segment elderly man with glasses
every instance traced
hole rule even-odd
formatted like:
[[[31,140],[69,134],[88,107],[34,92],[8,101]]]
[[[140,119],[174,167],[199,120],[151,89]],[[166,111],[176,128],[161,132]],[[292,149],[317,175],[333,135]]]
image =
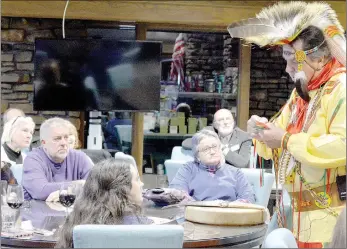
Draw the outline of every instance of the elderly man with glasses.
[[[221,141],[223,154],[227,163],[239,168],[245,168],[249,167],[250,154],[251,150],[252,142],[251,136],[246,132],[237,127],[236,126],[233,116],[230,110],[226,109],[220,109],[214,114],[213,127],[209,126],[203,129],[215,131],[218,135]],[[192,146],[192,142],[191,138],[188,138],[183,141],[182,146],[185,149],[191,150]]]
[[[52,118],[45,121],[40,128],[40,134],[41,146],[35,149],[26,156],[23,167],[24,168],[22,184],[24,189],[25,199],[34,199],[50,201],[57,201],[59,196],[58,194],[63,184],[67,187],[74,184],[83,184],[89,173],[93,165],[84,152],[72,149],[69,149],[69,145],[68,141],[70,133],[68,121],[60,118]]]
[[[255,199],[253,189],[242,172],[241,169],[225,164],[225,159],[222,153],[220,140],[217,134],[213,131],[204,129],[194,135],[192,139],[192,149],[195,158],[193,162],[189,162],[179,169],[175,177],[171,182],[169,187],[184,191],[190,196],[196,200],[201,201],[214,200],[237,201],[250,203],[254,203]]]

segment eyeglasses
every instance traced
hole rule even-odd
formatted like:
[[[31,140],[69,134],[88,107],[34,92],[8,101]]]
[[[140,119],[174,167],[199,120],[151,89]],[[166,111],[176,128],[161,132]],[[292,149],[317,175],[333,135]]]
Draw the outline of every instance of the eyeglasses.
[[[198,151],[204,153],[212,152],[211,151],[212,148],[215,152],[219,147],[217,144],[212,144],[214,145],[204,147],[199,149]]]

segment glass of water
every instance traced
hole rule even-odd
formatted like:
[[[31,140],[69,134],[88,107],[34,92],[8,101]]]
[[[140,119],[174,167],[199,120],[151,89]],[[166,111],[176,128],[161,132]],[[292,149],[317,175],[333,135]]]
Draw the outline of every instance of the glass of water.
[[[16,209],[13,209],[8,206],[1,206],[2,210],[1,214],[2,218],[2,231],[8,231],[15,228],[15,225],[17,220],[18,212],[20,212]]]
[[[7,206],[6,195],[7,197],[7,188],[8,184],[7,181],[3,180],[1,180],[0,183],[1,200],[1,206],[5,206],[3,205]]]

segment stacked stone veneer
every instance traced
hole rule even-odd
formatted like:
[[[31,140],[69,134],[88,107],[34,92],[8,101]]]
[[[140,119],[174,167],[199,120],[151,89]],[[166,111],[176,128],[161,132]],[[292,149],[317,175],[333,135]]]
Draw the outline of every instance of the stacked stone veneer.
[[[33,58],[35,46],[34,45],[35,38],[51,38],[62,39],[61,20],[49,19],[10,18],[1,18],[1,101],[1,113],[10,108],[18,108],[23,110],[27,116],[31,116],[36,124],[36,136],[41,123],[48,118],[57,116],[69,119],[79,130],[80,126],[80,112],[51,111],[33,111],[33,87],[34,65]],[[66,37],[87,37],[86,21],[66,21]]]
[[[223,72],[223,35],[213,34],[208,34],[198,33],[194,34],[188,33],[185,38],[185,74],[196,75],[202,73],[205,78],[213,78],[212,72],[214,71]]]
[[[1,110],[2,114],[9,107],[22,109],[25,113],[33,118],[36,124],[36,131],[45,119],[55,116],[67,118],[79,129],[80,125],[79,112],[44,111],[33,111],[33,85],[34,67],[33,58],[35,38],[49,38],[62,39],[61,19],[8,18],[1,18],[1,53]],[[270,117],[284,104],[294,85],[289,81],[285,71],[285,63],[279,51],[270,51],[253,47],[252,52],[251,77],[250,115],[255,114]],[[187,51],[185,60],[186,66],[186,71],[195,72],[203,71],[206,76],[212,76],[212,70],[227,71],[237,66],[238,47],[234,45],[228,36],[208,34],[189,34],[187,40]],[[87,27],[99,27],[103,25],[108,28],[112,27],[111,23],[103,22],[66,20],[66,38],[82,38],[87,37]],[[233,76],[227,73],[226,78],[234,84]]]
[[[223,44],[223,66],[225,74],[225,85],[223,91],[224,92],[228,93],[232,93],[235,97],[237,96],[239,76],[238,74],[239,72],[238,68],[239,66],[239,40],[237,39],[233,39],[228,35],[224,35],[223,38],[224,39]]]
[[[253,45],[251,55],[251,78],[250,101],[249,105],[250,107],[250,115],[257,115],[269,118],[276,114],[285,103],[294,87],[293,83],[288,75],[285,71],[286,63],[284,59],[282,58],[280,50],[274,50],[264,49],[254,46]]]
[[[263,49],[256,46],[252,46],[251,59],[251,84],[249,105],[250,107],[250,115],[258,115],[270,118],[286,103],[294,86],[292,82],[285,71],[285,60],[282,58],[280,50],[275,50]],[[203,72],[206,78],[212,78],[212,71],[224,72],[225,76],[225,80],[226,92],[232,93],[236,96],[238,90],[239,44],[238,39],[231,39],[230,35],[208,34],[187,34],[186,39],[186,44],[185,65],[186,73],[195,74],[199,72]]]

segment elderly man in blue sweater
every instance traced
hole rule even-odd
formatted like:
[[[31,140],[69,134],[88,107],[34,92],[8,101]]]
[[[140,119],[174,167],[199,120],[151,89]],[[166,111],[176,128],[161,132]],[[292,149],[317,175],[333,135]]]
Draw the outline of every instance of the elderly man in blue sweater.
[[[24,169],[22,183],[26,200],[34,199],[55,201],[58,197],[58,193],[64,182],[64,187],[75,184],[83,184],[88,175],[89,172],[93,165],[84,152],[72,149],[69,149],[68,139],[69,137],[69,121],[59,118],[52,118],[45,121],[40,128],[40,134],[41,146],[30,152],[25,159],[23,167]]]

